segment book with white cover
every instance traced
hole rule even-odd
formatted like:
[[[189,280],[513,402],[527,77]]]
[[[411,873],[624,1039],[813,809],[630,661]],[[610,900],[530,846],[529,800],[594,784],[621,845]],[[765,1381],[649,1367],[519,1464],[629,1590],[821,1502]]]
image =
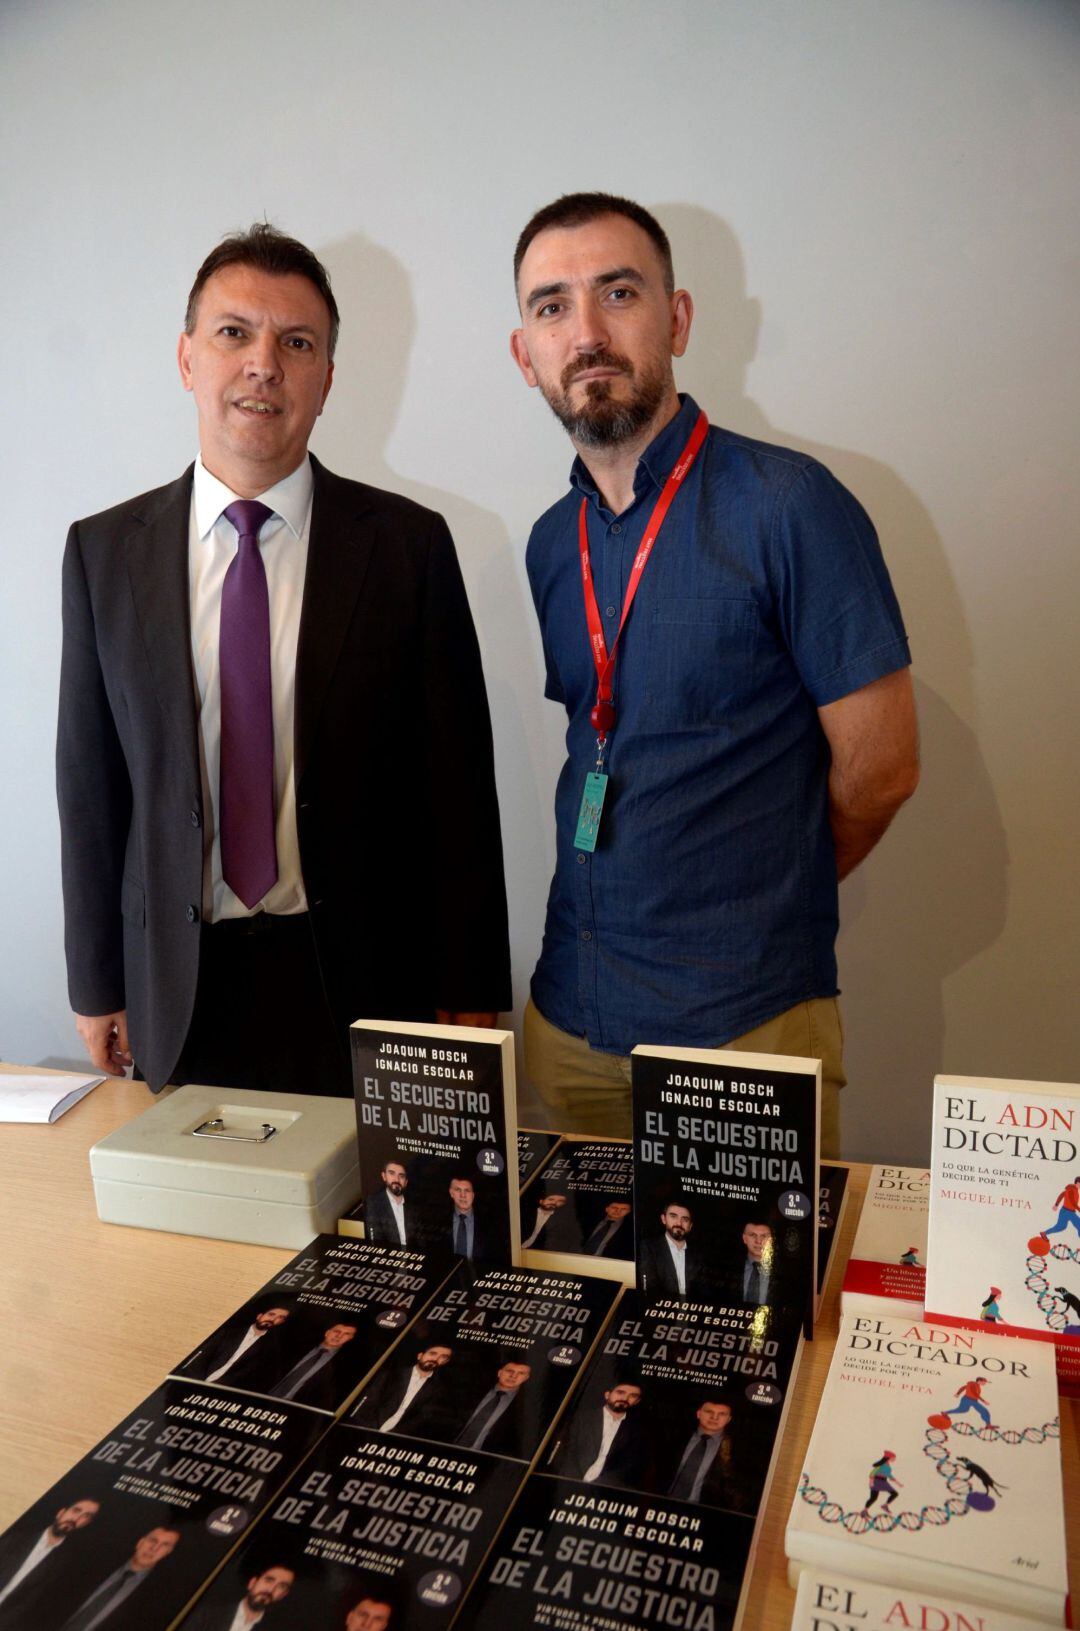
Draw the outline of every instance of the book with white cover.
[[[785,1536],[792,1581],[803,1566],[835,1570],[887,1585],[926,1589],[1062,1625],[1068,1591],[1056,1379],[1051,1345],[908,1320],[855,1314],[844,1316]]]
[[[800,1575],[791,1631],[916,1631],[1019,1631],[1032,1631],[1033,1621],[1003,1610],[961,1601],[956,1596],[871,1583],[828,1571],[805,1569]]]
[[[997,1331],[1056,1344],[1061,1385],[1072,1387],[1080,1376],[1080,1089],[1079,1085],[941,1075],[935,1079],[926,1306],[927,1316],[941,1322],[994,1326]]]
[[[851,1254],[845,1270],[841,1298],[841,1310],[921,1318],[923,1313],[926,1272],[930,1175],[929,1170],[902,1166],[874,1165],[871,1170]]]

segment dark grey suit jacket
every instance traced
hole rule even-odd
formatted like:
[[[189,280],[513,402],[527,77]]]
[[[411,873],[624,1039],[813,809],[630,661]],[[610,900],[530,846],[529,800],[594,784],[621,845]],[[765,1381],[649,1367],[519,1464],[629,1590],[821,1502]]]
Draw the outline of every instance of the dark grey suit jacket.
[[[295,739],[297,815],[301,863],[323,979],[334,1017],[343,1029],[358,1017],[431,1019],[436,1008],[500,1011],[511,1006],[506,908],[489,717],[477,642],[453,545],[443,519],[404,498],[334,476],[313,459],[314,499],[297,660]],[[204,822],[187,587],[191,468],[179,480],[71,527],[63,573],[64,636],[57,757],[69,994],[76,1012],[100,1015],[126,1008],[135,1060],[155,1090],[169,1080],[187,1034],[197,986]]]

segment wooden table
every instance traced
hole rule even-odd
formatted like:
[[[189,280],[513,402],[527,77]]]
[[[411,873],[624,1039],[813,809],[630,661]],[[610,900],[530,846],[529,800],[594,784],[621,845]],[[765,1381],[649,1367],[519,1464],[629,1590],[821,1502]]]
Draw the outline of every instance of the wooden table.
[[[290,1258],[291,1252],[101,1224],[96,1215],[87,1152],[95,1141],[149,1106],[149,1094],[143,1085],[108,1080],[52,1126],[0,1125],[0,1308],[4,1338],[0,1352],[0,1529],[9,1524],[158,1385],[170,1369]],[[849,1186],[851,1195],[814,1342],[807,1345],[761,1533],[744,1625],[756,1631],[788,1631],[794,1598],[786,1582],[783,1533],[835,1339],[842,1264],[849,1252],[869,1168],[853,1166]],[[1070,1582],[1080,1582],[1080,1465],[1075,1404],[1063,1401],[1062,1444],[1067,1496]]]

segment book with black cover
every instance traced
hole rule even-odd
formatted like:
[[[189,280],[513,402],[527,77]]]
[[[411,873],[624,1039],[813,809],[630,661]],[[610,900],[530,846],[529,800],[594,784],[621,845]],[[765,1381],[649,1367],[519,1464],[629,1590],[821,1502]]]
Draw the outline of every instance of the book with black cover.
[[[0,1623],[6,1631],[90,1631],[102,1623],[108,1631],[166,1631],[238,1542],[326,1428],[325,1418],[286,1402],[258,1399],[201,1384],[174,1380],[164,1383],[0,1536]]]
[[[835,1246],[848,1203],[848,1168],[824,1163],[819,1172],[818,1207],[818,1248],[816,1292],[817,1296],[815,1313],[819,1311],[826,1282],[835,1257]]]
[[[530,1475],[457,1622],[457,1631],[506,1631],[506,1627],[527,1626],[553,1631],[733,1631],[739,1622],[754,1533],[753,1519],[708,1507],[693,1507],[628,1491],[611,1491],[543,1474]]]
[[[428,1254],[324,1234],[317,1237],[175,1368],[173,1375],[296,1402],[329,1413],[338,1413],[451,1273],[455,1262],[448,1253]]]
[[[356,1425],[433,1441],[477,1448],[530,1463],[538,1451],[619,1295],[616,1285],[584,1275],[545,1274],[524,1269],[488,1269],[475,1273],[463,1265],[360,1395],[346,1418]]]
[[[528,1267],[595,1274],[632,1286],[634,1279],[633,1252],[633,1175],[632,1146],[626,1140],[573,1137],[568,1134],[521,1197],[522,1263]]]
[[[183,1631],[230,1631],[240,1603],[270,1591],[258,1631],[394,1631],[443,1631],[457,1616],[464,1593],[483,1560],[525,1474],[524,1464],[481,1451],[453,1450],[339,1423],[333,1427],[185,1621]]]
[[[812,1331],[817,1275],[820,1061],[718,1050],[637,1047],[632,1053],[635,1237],[638,1288],[650,1295],[752,1306],[779,1303],[802,1310],[808,1335]]]
[[[650,1299],[632,1291],[624,1296],[534,1475],[529,1479],[461,1621],[487,1631],[523,1619],[533,1625],[603,1631],[615,1628],[688,1626],[730,1628],[739,1624],[748,1572],[802,1346],[801,1313],[779,1307],[747,1309]]]
[[[351,1030],[354,1082],[366,1240],[427,1251],[447,1249],[473,1262],[510,1264],[518,1255],[518,1174],[513,1035],[509,1031],[368,1019],[356,1021]]]
[[[519,1187],[523,1191],[561,1141],[562,1134],[551,1131],[519,1128],[517,1135]]]
[[[347,1418],[332,1429],[192,1617],[191,1631],[226,1630],[248,1580],[273,1567],[288,1574],[288,1613],[282,1604],[280,1627],[347,1626],[350,1612],[364,1629],[422,1626],[437,1631],[450,1625],[524,1478],[596,1342],[618,1290],[601,1281],[494,1268],[477,1273],[460,1264],[454,1278],[375,1377]]]

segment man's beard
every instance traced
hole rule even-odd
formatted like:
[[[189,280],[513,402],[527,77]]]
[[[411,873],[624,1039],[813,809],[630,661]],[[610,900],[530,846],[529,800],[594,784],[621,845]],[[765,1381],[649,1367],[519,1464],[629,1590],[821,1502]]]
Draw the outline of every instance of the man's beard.
[[[623,356],[605,351],[580,356],[563,370],[558,389],[541,386],[542,394],[555,415],[575,443],[590,448],[612,447],[633,438],[651,422],[664,399],[669,385],[667,374],[661,370],[646,372],[636,379],[633,365]],[[609,380],[586,381],[584,402],[578,407],[572,406],[569,393],[574,380],[582,373],[602,365],[620,369],[634,385],[632,395],[621,400],[613,397]]]
[[[245,1599],[247,1607],[254,1613],[263,1611],[273,1603],[273,1595],[271,1591],[261,1590],[255,1592],[247,1591]]]

